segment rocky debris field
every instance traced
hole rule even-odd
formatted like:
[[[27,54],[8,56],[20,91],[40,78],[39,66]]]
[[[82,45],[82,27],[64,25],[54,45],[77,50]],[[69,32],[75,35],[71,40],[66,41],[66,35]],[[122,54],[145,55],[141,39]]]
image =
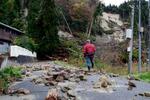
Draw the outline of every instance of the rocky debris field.
[[[2,95],[0,96],[0,100],[102,100],[149,100],[150,98],[150,85],[149,83],[145,83],[135,79],[134,77],[122,77],[118,75],[114,74],[109,74],[98,72],[99,71],[87,72],[86,70],[78,68],[72,68],[74,67],[68,68],[70,67],[66,68],[62,65],[59,65],[54,62],[39,62],[37,63],[27,64],[23,66],[22,75],[25,77],[21,80],[13,83],[9,88],[6,95]]]

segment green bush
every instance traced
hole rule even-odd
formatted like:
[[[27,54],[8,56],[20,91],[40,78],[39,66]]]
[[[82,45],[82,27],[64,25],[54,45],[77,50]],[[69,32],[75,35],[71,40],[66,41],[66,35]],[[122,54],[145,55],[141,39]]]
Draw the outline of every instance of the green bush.
[[[123,51],[120,56],[120,58],[123,63],[127,63],[129,58],[129,52],[125,51]],[[134,49],[133,52],[133,56],[132,57],[133,61],[137,61],[138,59],[138,49]]]
[[[134,49],[133,52],[133,61],[138,61],[138,49]]]
[[[10,66],[5,68],[1,70],[0,71],[0,84],[1,82],[0,87],[1,89],[5,89],[8,88],[10,80],[16,78],[21,78],[21,67],[14,67]]]
[[[80,57],[80,56],[82,52],[82,51],[78,44],[75,40],[62,40],[62,42],[65,48],[69,51],[69,55],[76,58],[76,57]]]
[[[4,78],[4,79],[9,77],[13,77],[20,78],[21,76],[21,71],[20,73],[21,68],[19,67],[14,67],[10,66],[10,67],[5,68],[0,71],[0,78]]]
[[[95,58],[94,63],[95,63],[95,67],[99,69],[107,67],[107,65],[100,60],[101,59]]]
[[[129,57],[129,53],[126,51],[125,51],[121,53],[120,58],[123,63],[127,63],[129,58],[128,55]]]
[[[86,40],[87,38],[87,34],[86,33],[78,32],[74,34],[74,36],[77,40],[78,38],[78,42],[80,39],[82,42]]]
[[[25,48],[32,51],[36,51],[35,50],[37,46],[33,40],[34,39],[27,37],[29,36],[20,36],[22,37],[18,37],[14,40],[14,44],[16,44],[17,45]]]

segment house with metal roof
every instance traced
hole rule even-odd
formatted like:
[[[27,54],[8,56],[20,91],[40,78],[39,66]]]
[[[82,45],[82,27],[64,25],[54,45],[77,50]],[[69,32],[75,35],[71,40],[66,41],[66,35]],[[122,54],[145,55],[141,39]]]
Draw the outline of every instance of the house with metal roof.
[[[11,65],[11,66],[15,64],[21,64],[25,63],[32,62],[36,59],[36,53],[28,50],[29,49],[26,49],[16,45],[12,45],[14,44],[12,43],[15,38],[21,36],[25,34],[21,31],[15,28],[0,22],[0,68],[3,68],[8,66]]]
[[[24,33],[19,30],[15,28],[5,24],[1,22],[0,23],[0,68],[2,65],[6,65],[8,61],[10,49],[10,47],[12,43],[15,38],[15,37],[23,35],[23,34]]]
[[[22,34],[24,33],[19,30],[15,28],[5,24],[1,22],[0,23],[0,54],[4,54],[8,52],[10,44],[12,43],[15,38],[16,37],[22,35],[24,35]]]

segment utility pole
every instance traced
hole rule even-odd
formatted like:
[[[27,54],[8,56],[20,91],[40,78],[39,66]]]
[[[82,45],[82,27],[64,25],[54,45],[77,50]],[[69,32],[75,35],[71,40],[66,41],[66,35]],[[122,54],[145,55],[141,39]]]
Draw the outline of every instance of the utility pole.
[[[141,70],[141,31],[142,33],[141,26],[141,0],[139,0],[139,7],[138,5],[139,9],[139,21],[138,30],[139,42],[138,40],[139,44],[139,50],[138,63],[138,71],[140,74]]]
[[[149,70],[150,68],[150,0],[149,1],[148,5],[149,13],[148,26],[148,66],[147,70]]]
[[[129,64],[128,69],[130,75],[132,71],[132,62],[133,48],[133,40],[134,26],[134,18],[135,6],[133,1],[133,4],[131,6],[132,10],[131,15],[131,25],[132,35],[130,41],[130,47],[129,60]]]

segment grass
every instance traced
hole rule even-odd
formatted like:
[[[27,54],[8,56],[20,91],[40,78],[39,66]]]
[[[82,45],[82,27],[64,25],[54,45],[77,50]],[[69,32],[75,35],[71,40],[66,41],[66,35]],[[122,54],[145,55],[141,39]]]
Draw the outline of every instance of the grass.
[[[68,62],[70,64],[75,66],[79,68],[84,68],[85,66],[83,57],[78,57],[80,58],[74,57],[69,57]]]
[[[96,70],[103,70],[105,72],[117,74],[123,75],[127,75],[128,73],[127,67],[115,67],[114,65],[114,67],[102,62],[102,61],[97,58],[94,59],[94,63],[95,65],[94,66]],[[82,57],[80,58],[73,58],[69,59],[68,63],[81,68],[86,68],[85,61],[86,60]]]
[[[122,75],[128,75],[128,66],[112,66],[108,64],[104,63],[100,60],[97,58],[96,57],[94,61],[95,65],[95,69],[97,70],[101,70],[108,73],[112,73]],[[83,57],[81,56],[79,57],[71,57],[67,60],[69,61],[65,63],[69,64],[67,66],[71,65],[75,66],[79,68],[86,68],[85,61]],[[133,73],[137,73],[137,65],[135,62],[133,65],[132,71]],[[142,67],[143,72],[145,69],[145,67]]]
[[[104,68],[104,71],[108,73],[112,73],[122,75],[127,75],[128,73],[128,71],[126,67],[120,67],[116,66],[118,67],[110,66],[108,66]]]
[[[16,67],[10,66],[8,67],[7,67],[3,69],[0,70],[0,89],[3,89],[1,90],[6,89],[7,89],[10,83],[17,78],[21,78],[21,67],[17,67],[16,65]]]
[[[54,63],[65,68],[70,68],[74,67],[74,66],[67,63],[68,62],[58,61],[54,61]]]
[[[123,75],[128,75],[129,74],[128,71],[128,65],[124,66],[109,66],[109,65],[103,69],[105,70],[105,71],[109,73],[113,73]],[[132,74],[137,75],[138,72],[137,68],[138,64],[137,63],[133,63],[132,70]],[[145,73],[146,69],[145,65],[143,63],[142,67],[143,65],[142,70],[142,72]]]
[[[150,83],[150,72],[144,72],[142,73],[133,75],[138,79],[143,80],[143,81],[148,82]]]

